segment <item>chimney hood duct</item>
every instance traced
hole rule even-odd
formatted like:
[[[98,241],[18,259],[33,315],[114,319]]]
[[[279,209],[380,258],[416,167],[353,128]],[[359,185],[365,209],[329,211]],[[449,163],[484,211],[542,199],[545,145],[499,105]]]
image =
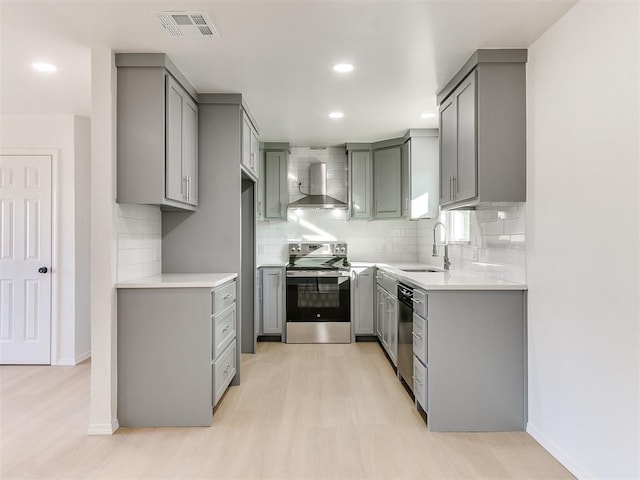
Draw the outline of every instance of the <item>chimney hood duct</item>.
[[[305,208],[328,209],[346,209],[348,204],[327,195],[326,178],[326,163],[311,163],[309,169],[310,173],[309,190],[309,194],[306,196],[289,204],[288,208]]]

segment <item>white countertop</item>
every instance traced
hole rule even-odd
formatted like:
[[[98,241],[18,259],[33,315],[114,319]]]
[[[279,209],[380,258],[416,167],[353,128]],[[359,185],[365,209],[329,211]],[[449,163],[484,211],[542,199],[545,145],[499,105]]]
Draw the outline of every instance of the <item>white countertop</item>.
[[[130,288],[214,288],[224,284],[238,277],[237,273],[195,273],[191,274],[171,273],[165,273],[163,274],[136,279],[117,283],[115,287],[119,289]]]
[[[449,271],[444,271],[439,267],[422,263],[408,263],[381,263],[375,264],[377,267],[394,275],[399,281],[409,283],[413,286],[427,290],[527,290],[527,285],[488,277],[468,272],[464,272],[455,270]],[[401,269],[416,269],[418,268],[431,268],[441,271],[435,272],[416,272],[404,271]]]

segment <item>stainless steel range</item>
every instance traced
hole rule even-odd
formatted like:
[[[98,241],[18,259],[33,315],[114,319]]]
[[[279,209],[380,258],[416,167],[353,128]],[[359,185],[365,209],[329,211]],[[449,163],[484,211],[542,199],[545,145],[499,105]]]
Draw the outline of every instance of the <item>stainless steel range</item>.
[[[286,310],[287,328],[286,335],[287,343],[350,343],[351,337],[350,312],[350,268],[347,258],[347,245],[343,243],[290,243],[289,248],[289,263],[286,268]]]

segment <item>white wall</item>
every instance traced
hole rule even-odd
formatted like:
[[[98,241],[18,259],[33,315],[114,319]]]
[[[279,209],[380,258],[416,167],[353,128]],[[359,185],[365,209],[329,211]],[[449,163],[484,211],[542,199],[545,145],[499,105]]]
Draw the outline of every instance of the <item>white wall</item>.
[[[15,149],[45,149],[57,151],[58,169],[53,174],[57,196],[57,236],[55,240],[57,263],[56,270],[51,274],[57,276],[58,287],[57,310],[54,314],[52,329],[58,332],[57,344],[52,347],[52,364],[72,365],[88,357],[90,348],[88,340],[90,321],[88,310],[87,278],[89,274],[87,232],[86,213],[88,202],[86,190],[77,191],[76,184],[89,185],[90,160],[87,150],[90,143],[89,130],[89,120],[71,115],[1,115],[0,120],[0,148]]]
[[[160,207],[144,205],[119,204],[116,206],[118,217],[118,270],[117,277],[118,281],[125,281],[160,274],[162,270],[162,219]]]
[[[526,242],[525,221],[526,203],[495,203],[485,204],[469,212],[469,243],[450,244],[449,253],[452,270],[459,270],[497,279],[522,283],[526,283]],[[434,220],[420,220],[418,230],[418,261],[428,263],[443,267],[443,256],[433,258],[432,253]],[[441,218],[451,213],[441,212]],[[443,250],[439,247],[439,255],[443,255]]]
[[[529,432],[580,478],[640,478],[640,412],[639,264],[639,99],[639,8],[637,3],[582,2],[574,7],[531,46],[527,68],[528,124],[527,280],[529,287]]]
[[[116,74],[114,53],[108,48],[93,48],[91,54],[92,101],[91,190],[91,339],[92,351],[91,374],[91,397],[88,434],[110,434],[118,430],[117,413],[117,336],[116,307],[117,293],[115,287],[117,279],[117,229],[118,219],[115,200],[116,194]]]

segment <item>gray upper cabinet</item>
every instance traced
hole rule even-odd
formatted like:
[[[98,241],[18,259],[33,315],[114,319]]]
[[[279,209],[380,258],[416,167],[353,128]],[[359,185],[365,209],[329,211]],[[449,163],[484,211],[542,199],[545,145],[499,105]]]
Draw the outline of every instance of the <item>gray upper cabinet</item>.
[[[487,202],[511,202],[526,201],[526,78],[525,65],[527,58],[527,51],[523,49],[483,49],[476,51],[460,70],[438,95],[440,118],[440,204],[443,209],[465,208]]]
[[[439,162],[438,129],[410,129],[405,136],[406,140],[402,147],[402,217],[415,219],[424,218],[437,218],[439,211]]]
[[[349,151],[349,171],[350,187],[349,191],[350,199],[350,216],[354,219],[370,219],[372,216],[372,204],[373,200],[372,153],[370,149],[368,150],[357,150]]]
[[[257,132],[246,112],[243,112],[242,145],[241,164],[245,171],[247,172],[256,179],[259,177],[259,144]]]
[[[374,151],[373,155],[374,171],[374,210],[376,218],[398,218],[402,216],[401,207],[401,146],[397,146]]]
[[[289,197],[288,190],[287,174],[288,164],[288,144],[270,144],[264,144],[264,166],[262,175],[264,188],[264,219],[277,219],[286,220],[287,216],[287,209]]]
[[[173,77],[166,75],[167,82],[166,89],[167,94],[166,109],[166,198],[197,206],[197,192],[198,188],[197,173],[198,110],[197,106],[187,93]]]
[[[165,54],[117,54],[117,202],[122,203],[132,203],[158,205],[167,210],[195,210],[198,203],[198,118],[197,93]]]

